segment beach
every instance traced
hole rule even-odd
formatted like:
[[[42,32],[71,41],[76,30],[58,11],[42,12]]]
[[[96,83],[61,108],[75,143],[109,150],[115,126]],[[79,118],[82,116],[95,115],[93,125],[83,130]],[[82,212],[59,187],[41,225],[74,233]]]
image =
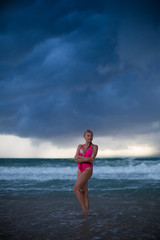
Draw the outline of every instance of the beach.
[[[76,181],[76,176],[77,166],[73,159],[0,159],[0,239],[59,239],[119,239],[128,240],[132,239],[143,240],[154,239],[158,240],[160,235],[160,158],[148,158],[143,159],[135,158],[124,158],[106,159],[96,159],[94,163],[94,170],[93,175],[88,184],[89,189],[90,211],[88,214],[83,214],[79,204],[73,192],[73,188]]]

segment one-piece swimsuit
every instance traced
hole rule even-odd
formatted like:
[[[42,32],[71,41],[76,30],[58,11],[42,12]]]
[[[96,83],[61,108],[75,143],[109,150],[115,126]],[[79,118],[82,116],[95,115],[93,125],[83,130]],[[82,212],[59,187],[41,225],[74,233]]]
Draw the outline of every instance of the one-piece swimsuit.
[[[93,164],[91,163],[81,162],[83,163],[78,163],[78,168],[81,172],[81,173],[87,168],[92,167],[93,169]],[[78,156],[91,157],[92,153],[92,146],[91,148],[92,143],[90,146],[86,151],[84,155],[80,152],[82,151],[80,151],[85,144],[81,147],[80,148],[78,154],[80,155]]]

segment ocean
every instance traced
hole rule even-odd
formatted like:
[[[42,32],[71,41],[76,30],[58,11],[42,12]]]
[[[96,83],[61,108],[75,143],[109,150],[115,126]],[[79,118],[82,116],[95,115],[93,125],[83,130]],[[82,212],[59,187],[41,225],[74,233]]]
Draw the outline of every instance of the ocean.
[[[26,240],[73,239],[94,240],[101,239],[110,240],[114,239],[121,240],[156,240],[160,239],[160,158],[97,158],[94,162],[93,174],[88,183],[90,206],[90,211],[87,215],[83,213],[74,193],[73,189],[77,176],[77,165],[73,159],[0,159],[0,239],[10,240]]]

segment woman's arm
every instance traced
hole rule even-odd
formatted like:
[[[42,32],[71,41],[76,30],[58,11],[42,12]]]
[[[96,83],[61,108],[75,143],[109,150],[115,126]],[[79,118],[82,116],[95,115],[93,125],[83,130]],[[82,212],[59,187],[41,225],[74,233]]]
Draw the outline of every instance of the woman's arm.
[[[97,154],[98,150],[98,146],[96,145],[94,145],[92,150],[92,154],[91,157],[87,157],[76,155],[78,156],[74,156],[76,157],[74,158],[76,162],[83,163],[81,162],[92,163],[93,162]],[[80,146],[81,148],[81,145]],[[79,152],[79,149],[78,150]]]
[[[79,149],[83,146],[81,145],[82,144],[78,145],[76,153],[74,157],[74,160],[76,160],[79,156],[80,158],[79,153]]]

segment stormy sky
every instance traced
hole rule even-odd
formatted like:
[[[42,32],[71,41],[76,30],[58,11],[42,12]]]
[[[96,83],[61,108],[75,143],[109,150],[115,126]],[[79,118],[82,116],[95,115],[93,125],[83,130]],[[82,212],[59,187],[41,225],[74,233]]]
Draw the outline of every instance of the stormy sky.
[[[111,0],[86,1],[82,0],[21,0],[3,0],[0,4],[0,126],[1,142],[5,142],[3,137],[19,137],[23,139],[31,139],[32,147],[40,143],[49,142],[53,147],[72,148],[74,143],[78,143],[86,129],[92,129],[101,148],[105,151],[108,147],[113,150],[118,147],[129,148],[132,156],[133,146],[144,145],[144,154],[147,146],[153,149],[152,154],[160,154],[159,142],[160,138],[160,4],[158,0],[121,1]]]

